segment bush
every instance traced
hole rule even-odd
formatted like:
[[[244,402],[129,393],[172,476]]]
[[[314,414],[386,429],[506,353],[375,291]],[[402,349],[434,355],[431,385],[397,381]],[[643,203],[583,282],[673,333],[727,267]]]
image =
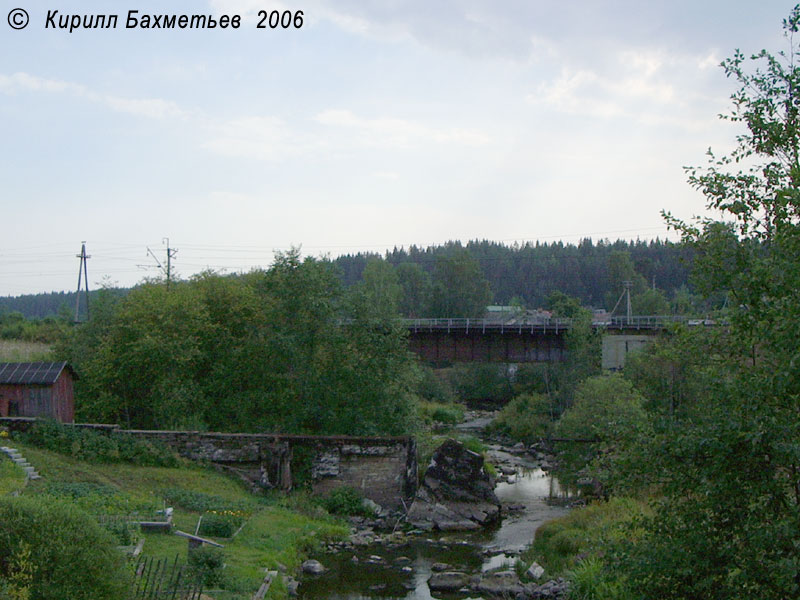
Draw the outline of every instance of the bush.
[[[455,425],[463,420],[464,411],[463,407],[455,403],[447,404],[421,401],[418,405],[420,415],[425,423],[439,423],[447,425]]]
[[[576,388],[574,405],[562,415],[555,428],[557,437],[584,442],[565,442],[557,444],[561,466],[560,477],[562,481],[575,480],[582,472],[587,472],[606,486],[635,487],[641,474],[624,469],[622,463],[630,451],[642,440],[648,440],[651,429],[649,418],[643,407],[643,398],[632,384],[617,374],[589,377]],[[584,440],[596,440],[593,444]]]
[[[199,534],[215,537],[230,538],[245,520],[245,514],[239,511],[212,511],[204,514],[201,521]]]
[[[346,516],[354,515],[373,516],[372,511],[364,505],[364,499],[362,494],[357,490],[351,487],[343,486],[333,490],[326,496],[321,499],[322,506],[331,514]]]
[[[10,581],[17,590],[28,589],[31,597],[40,600],[116,600],[127,597],[131,579],[122,555],[115,549],[114,541],[98,524],[85,513],[70,505],[50,502],[42,499],[20,497],[16,498],[0,498],[0,578]],[[15,580],[23,579],[26,572],[32,575],[27,581],[15,584]]]
[[[148,499],[132,496],[109,485],[86,482],[58,482],[48,481],[42,488],[38,488],[34,493],[53,498],[62,503],[66,501],[75,505],[82,510],[96,517],[116,516],[122,518],[136,516],[149,520],[161,504],[154,499]]]
[[[118,546],[131,546],[137,543],[140,537],[140,529],[138,523],[131,522],[124,518],[111,519],[101,520],[101,527],[111,535]]]
[[[161,491],[161,495],[168,504],[182,508],[190,511],[202,513],[211,512],[216,512],[221,513],[226,511],[237,512],[246,512],[252,507],[248,502],[229,500],[219,496],[190,490],[186,490],[179,488],[168,488]]]
[[[62,424],[52,420],[36,422],[27,432],[19,435],[20,441],[48,450],[69,455],[88,462],[107,463],[115,463],[126,462],[138,465],[174,467],[179,465],[179,459],[173,452],[163,445],[129,435],[104,432]]]
[[[429,402],[436,404],[451,404],[455,399],[455,394],[448,378],[438,375],[434,369],[424,366],[420,366],[420,376],[414,390],[417,396]]]
[[[190,551],[188,555],[188,563],[190,572],[195,579],[207,587],[215,586],[221,583],[224,564],[224,555],[220,549],[208,546],[201,546]]]
[[[489,429],[495,432],[503,433],[516,440],[530,443],[550,435],[553,425],[552,403],[544,395],[535,394],[523,394],[516,397],[505,406],[490,424]]]

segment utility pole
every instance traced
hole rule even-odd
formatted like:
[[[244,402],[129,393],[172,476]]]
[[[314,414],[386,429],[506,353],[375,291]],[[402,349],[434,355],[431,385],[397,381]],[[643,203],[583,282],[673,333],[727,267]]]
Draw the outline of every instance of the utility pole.
[[[171,264],[172,259],[174,258],[178,251],[177,249],[171,249],[170,246],[169,238],[163,238],[161,243],[166,245],[166,251],[167,263],[166,272],[167,288],[169,289],[171,281],[171,277],[172,273]]]
[[[162,238],[162,243],[166,245],[166,265],[162,264],[162,263],[154,252],[147,246],[147,252],[153,259],[156,263],[158,269],[165,275],[167,288],[169,289],[172,277],[172,259],[174,259],[178,251],[177,249],[171,248],[169,244],[169,238]],[[143,268],[147,268],[147,265],[137,265]]]
[[[631,302],[631,297],[630,292],[632,285],[632,281],[627,280],[623,282],[623,283],[627,297],[627,323],[630,324],[631,322],[632,311]]]
[[[89,297],[88,278],[87,261],[90,256],[86,254],[85,241],[82,241],[81,253],[75,256],[80,258],[78,281],[76,293],[76,300],[74,322],[79,324],[80,320],[79,316],[81,289],[81,280],[84,279],[85,292],[86,314],[86,319],[88,322],[89,316]]]
[[[632,281],[628,280],[622,282],[624,287],[623,291],[614,307],[611,312],[612,317],[623,298],[626,298],[626,312],[627,324],[631,324],[632,310],[631,301],[631,297],[630,293],[632,286]]]

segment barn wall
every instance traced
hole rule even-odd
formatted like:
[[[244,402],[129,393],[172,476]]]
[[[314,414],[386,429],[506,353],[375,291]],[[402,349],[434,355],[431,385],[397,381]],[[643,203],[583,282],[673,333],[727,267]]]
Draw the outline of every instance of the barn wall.
[[[54,418],[62,422],[72,422],[74,418],[74,403],[72,393],[72,383],[71,376],[64,371],[54,386],[34,385],[0,385],[0,416],[5,417],[9,416],[10,403],[15,400],[18,405],[18,416],[25,417],[37,417]]]

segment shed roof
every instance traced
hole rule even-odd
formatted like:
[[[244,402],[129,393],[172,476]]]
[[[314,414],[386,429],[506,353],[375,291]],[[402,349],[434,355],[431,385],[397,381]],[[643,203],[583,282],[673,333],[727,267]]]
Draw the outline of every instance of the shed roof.
[[[38,385],[49,385],[55,383],[63,370],[68,367],[67,362],[39,362],[17,363],[0,363],[0,384],[21,385],[29,384]]]

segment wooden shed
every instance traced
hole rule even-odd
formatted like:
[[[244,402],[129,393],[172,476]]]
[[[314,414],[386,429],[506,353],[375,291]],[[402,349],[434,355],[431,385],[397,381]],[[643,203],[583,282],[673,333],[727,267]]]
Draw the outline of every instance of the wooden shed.
[[[53,418],[61,422],[74,422],[74,412],[73,381],[76,374],[66,362],[30,362],[28,363],[0,363],[0,417],[38,417]]]

